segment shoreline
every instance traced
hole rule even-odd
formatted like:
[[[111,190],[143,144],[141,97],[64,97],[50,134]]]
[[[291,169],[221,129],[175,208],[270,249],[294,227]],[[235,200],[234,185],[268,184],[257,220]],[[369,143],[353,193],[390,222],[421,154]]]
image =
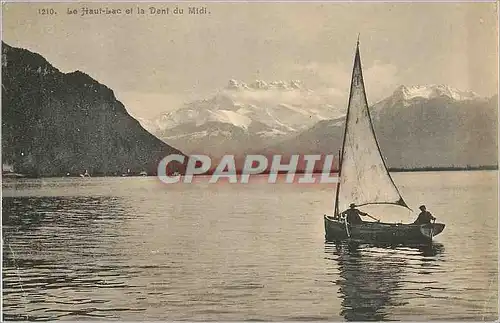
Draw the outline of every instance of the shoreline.
[[[476,167],[428,167],[407,169],[401,168],[389,168],[389,172],[394,173],[423,172],[439,172],[462,171],[498,171],[498,166],[480,166]],[[130,175],[126,176],[106,174],[100,175],[92,175],[91,177],[71,176],[59,176],[55,175],[51,176],[33,176],[22,174],[17,174],[7,173],[2,175],[2,179],[31,179],[54,178],[80,178],[83,180],[94,177],[100,178],[109,177],[123,178],[134,177],[158,177],[155,175]],[[192,176],[196,177],[213,176],[211,172]],[[262,172],[264,173],[251,175],[254,176],[269,175],[271,172]],[[312,175],[319,175],[324,174],[321,172],[313,172]],[[296,172],[295,175],[302,175],[307,173],[303,172]],[[329,175],[338,174],[338,171],[331,171]],[[279,172],[278,175],[286,175],[286,172]],[[236,173],[237,176],[242,175],[241,171]]]

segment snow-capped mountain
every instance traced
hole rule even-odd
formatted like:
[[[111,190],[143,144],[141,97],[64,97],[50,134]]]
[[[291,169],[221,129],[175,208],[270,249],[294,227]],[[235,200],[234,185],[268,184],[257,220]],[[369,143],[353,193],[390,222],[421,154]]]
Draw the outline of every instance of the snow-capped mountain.
[[[289,90],[298,90],[303,89],[303,85],[301,81],[297,80],[287,81],[273,81],[269,83],[262,80],[257,80],[249,84],[232,79],[228,83],[227,89],[234,90],[268,90],[273,89],[286,91]]]
[[[268,82],[258,81],[248,84],[231,79],[227,87],[208,99],[190,102],[180,109],[167,114],[154,121],[157,136],[187,153],[202,153],[217,156],[228,154],[262,153],[303,154],[311,153],[336,154],[341,147],[346,104],[331,105],[330,102],[344,102],[324,92],[307,90],[300,82]],[[494,98],[486,99],[472,92],[461,91],[445,85],[416,86],[400,86],[388,97],[373,104],[370,110],[378,140],[389,166],[396,167],[459,166],[497,164],[497,106]]]
[[[199,151],[208,145],[224,152],[228,151],[230,147],[238,148],[238,152],[243,152],[250,148],[265,145],[298,133],[310,127],[319,121],[342,115],[342,110],[337,111],[333,106],[329,104],[328,93],[315,92],[307,89],[298,81],[275,81],[271,82],[257,81],[249,84],[230,79],[227,86],[208,99],[198,100],[187,103],[184,107],[163,115],[153,122],[149,120],[141,120],[142,125],[165,141],[182,148],[186,152]]]
[[[445,86],[432,86],[407,87],[401,86],[389,97],[374,104],[370,109],[375,131],[383,154],[389,167],[403,168],[434,167],[497,165],[498,96],[483,98],[471,92],[464,92]],[[316,125],[292,138],[283,141],[276,145],[272,145],[266,150],[279,151],[286,154],[306,153],[337,153],[341,146],[345,116],[332,120],[319,121]]]
[[[235,80],[230,80],[227,87],[214,95],[210,98],[187,103],[184,107],[164,115],[157,120],[156,125],[159,130],[171,129],[184,123],[195,123],[198,127],[208,122],[218,122],[230,124],[246,130],[252,122],[258,122],[267,125],[275,133],[299,131],[305,129],[320,120],[331,118],[333,107],[319,97],[312,91],[304,89],[299,81],[292,81],[288,82],[278,81],[267,83],[263,81],[256,81],[250,84],[242,83]]]
[[[457,101],[461,101],[478,99],[481,97],[475,93],[471,91],[461,91],[445,85],[420,85],[407,87],[402,85],[396,89],[393,96],[404,100],[411,100],[416,98],[425,99],[431,99],[439,97],[448,97]]]
[[[456,101],[468,101],[481,100],[482,98],[477,94],[471,91],[462,91],[446,85],[421,85],[407,86],[401,85],[394,91],[392,95],[374,104],[372,108],[373,111],[377,111],[390,106],[409,106],[416,101],[423,100],[429,100],[439,98],[447,98]]]

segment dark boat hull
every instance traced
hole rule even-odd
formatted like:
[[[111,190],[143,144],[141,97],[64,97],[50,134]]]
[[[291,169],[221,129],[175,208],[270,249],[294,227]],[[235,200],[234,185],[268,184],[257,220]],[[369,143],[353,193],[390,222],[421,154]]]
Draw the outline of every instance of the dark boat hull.
[[[431,243],[433,238],[444,230],[445,225],[441,223],[421,224],[404,224],[372,222],[364,222],[361,224],[347,224],[343,221],[339,221],[325,215],[324,217],[325,227],[325,237],[327,241],[342,241],[346,240],[358,242],[387,244],[392,245],[417,244],[426,244]]]

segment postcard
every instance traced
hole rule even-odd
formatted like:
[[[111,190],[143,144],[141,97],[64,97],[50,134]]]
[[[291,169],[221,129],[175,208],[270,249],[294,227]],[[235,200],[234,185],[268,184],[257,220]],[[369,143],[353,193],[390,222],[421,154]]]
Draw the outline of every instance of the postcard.
[[[79,320],[174,321],[498,321],[498,4],[494,2],[361,2],[284,2],[2,2],[1,118],[2,169],[2,319],[8,321],[75,321]]]

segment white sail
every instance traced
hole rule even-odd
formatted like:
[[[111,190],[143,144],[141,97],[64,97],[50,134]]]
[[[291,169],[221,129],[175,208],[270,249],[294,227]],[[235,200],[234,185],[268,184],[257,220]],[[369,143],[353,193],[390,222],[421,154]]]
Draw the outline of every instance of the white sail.
[[[352,77],[349,101],[345,124],[345,130],[341,157],[340,180],[337,186],[336,213],[345,211],[352,202],[357,205],[374,204],[393,204],[407,207],[392,179],[383,160],[375,135],[368,108],[363,79],[359,49],[357,45]]]

